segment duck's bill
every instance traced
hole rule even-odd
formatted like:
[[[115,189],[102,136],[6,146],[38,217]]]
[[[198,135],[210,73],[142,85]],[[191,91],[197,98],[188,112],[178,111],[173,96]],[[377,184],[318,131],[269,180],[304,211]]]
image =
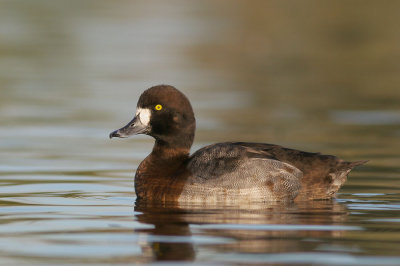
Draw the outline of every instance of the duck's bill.
[[[126,138],[133,135],[139,134],[143,134],[147,132],[148,127],[142,123],[138,117],[139,116],[135,116],[132,121],[131,121],[125,126],[121,128],[110,133],[109,137],[111,138],[116,137],[122,138]]]

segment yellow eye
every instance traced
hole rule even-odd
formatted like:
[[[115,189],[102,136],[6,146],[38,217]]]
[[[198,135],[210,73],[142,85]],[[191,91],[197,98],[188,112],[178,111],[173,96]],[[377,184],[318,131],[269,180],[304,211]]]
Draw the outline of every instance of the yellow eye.
[[[159,104],[155,106],[155,110],[159,111],[160,110],[162,109],[162,105]]]

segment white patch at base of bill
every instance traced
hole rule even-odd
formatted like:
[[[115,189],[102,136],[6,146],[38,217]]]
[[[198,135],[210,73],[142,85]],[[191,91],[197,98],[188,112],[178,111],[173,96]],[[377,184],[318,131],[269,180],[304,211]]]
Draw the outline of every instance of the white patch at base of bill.
[[[140,120],[143,125],[148,126],[151,118],[151,110],[146,108],[137,108],[136,113],[136,115]]]

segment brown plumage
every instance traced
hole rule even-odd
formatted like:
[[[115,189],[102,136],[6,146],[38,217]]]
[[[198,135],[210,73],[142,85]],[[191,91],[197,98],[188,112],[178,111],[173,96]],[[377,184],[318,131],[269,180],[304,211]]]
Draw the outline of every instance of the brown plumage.
[[[344,183],[351,169],[367,161],[346,162],[334,156],[300,151],[276,145],[260,143],[229,142],[213,144],[196,151],[193,155],[189,156],[189,151],[194,139],[195,119],[190,103],[184,95],[172,86],[160,85],[146,90],[139,99],[135,118],[124,127],[111,133],[109,137],[125,137],[135,134],[146,134],[155,138],[155,144],[152,152],[138,167],[135,178],[135,188],[138,198],[150,201],[178,201],[239,203],[245,201],[297,201],[332,198]]]

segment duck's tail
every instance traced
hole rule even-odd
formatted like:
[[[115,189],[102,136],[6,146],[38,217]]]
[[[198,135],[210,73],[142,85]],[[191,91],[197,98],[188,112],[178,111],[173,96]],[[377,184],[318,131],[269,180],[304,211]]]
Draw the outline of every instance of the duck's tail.
[[[309,199],[330,199],[334,197],[339,189],[345,182],[349,173],[354,167],[359,166],[365,164],[369,160],[356,161],[352,162],[344,161],[340,160],[333,164],[329,170],[324,171],[320,170],[315,173],[303,177],[302,184],[302,188],[299,194],[296,199],[299,201]]]
[[[346,161],[342,162],[341,166],[344,167],[341,169],[352,170],[354,167],[362,165],[368,162],[370,160],[361,160],[359,161],[348,162]]]
[[[328,174],[330,175],[331,179],[327,188],[327,193],[326,191],[327,198],[331,198],[335,197],[337,192],[340,188],[346,181],[347,180],[347,176],[349,173],[354,167],[362,165],[368,162],[368,160],[361,160],[359,161],[350,162],[346,161],[343,161],[339,163],[337,171]]]

